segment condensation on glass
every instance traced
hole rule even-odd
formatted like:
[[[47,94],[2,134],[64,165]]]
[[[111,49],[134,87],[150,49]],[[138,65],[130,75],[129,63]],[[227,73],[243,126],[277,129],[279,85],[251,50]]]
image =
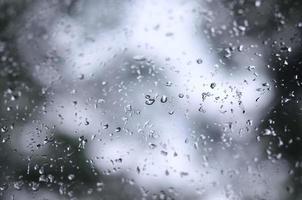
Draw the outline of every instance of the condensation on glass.
[[[1,0],[0,8],[0,199],[79,199],[130,200],[134,199],[243,200],[302,200],[301,101],[302,49],[301,45],[302,17],[302,2],[298,0],[185,0],[127,0],[123,1],[95,0],[40,0]]]

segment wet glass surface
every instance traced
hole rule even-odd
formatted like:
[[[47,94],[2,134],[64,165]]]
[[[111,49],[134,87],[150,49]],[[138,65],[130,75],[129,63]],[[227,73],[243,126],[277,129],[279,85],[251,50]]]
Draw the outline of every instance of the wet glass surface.
[[[131,200],[135,199],[250,200],[302,200],[301,97],[302,72],[301,59],[302,3],[298,0],[142,0],[111,1],[107,0],[1,0],[0,8],[0,199],[44,199],[78,199]]]

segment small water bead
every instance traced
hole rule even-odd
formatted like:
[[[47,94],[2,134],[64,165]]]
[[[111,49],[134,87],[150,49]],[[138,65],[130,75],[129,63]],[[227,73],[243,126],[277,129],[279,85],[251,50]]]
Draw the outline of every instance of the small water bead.
[[[78,144],[79,150],[81,149],[85,149],[85,146],[88,141],[84,136],[80,136],[78,140],[79,140],[79,146]]]
[[[168,99],[167,96],[163,95],[160,100],[161,103],[166,103]]]
[[[48,182],[48,178],[44,175],[40,175],[39,180],[39,182],[43,182],[47,183]]]
[[[256,0],[255,3],[255,4],[256,7],[260,7],[261,5],[261,1],[260,0]]]
[[[147,99],[145,102],[146,105],[152,105],[155,101],[155,99]]]
[[[77,77],[81,80],[83,80],[85,78],[84,74],[81,74]]]
[[[70,174],[69,173],[68,178],[70,181],[75,179],[75,175],[74,174]]]
[[[199,112],[206,113],[205,109],[201,106],[200,106],[198,110]]]
[[[238,47],[238,51],[241,52],[243,51],[243,45],[239,45]]]
[[[97,188],[95,189],[99,192],[101,192],[103,189],[104,185],[105,184],[101,182],[97,182],[96,185]]]
[[[13,185],[16,190],[21,190],[24,184],[25,183],[21,180],[19,181],[17,181],[13,184],[15,185]]]
[[[47,177],[50,183],[53,183],[55,178],[52,174],[48,174],[48,176]]]
[[[180,93],[179,93],[178,97],[181,98],[185,97],[184,96],[184,94]]]
[[[0,131],[1,129],[1,133],[5,133],[9,131],[8,127],[6,126],[2,126],[4,127],[1,127]]]
[[[200,58],[199,58],[196,60],[197,64],[202,64],[203,62],[204,61]]]
[[[251,66],[251,65],[246,68],[250,71],[255,70],[256,67],[255,66]]]
[[[109,127],[109,125],[108,124],[104,124],[103,127],[103,129],[108,129]]]
[[[0,185],[0,191],[4,191],[8,189],[8,184],[4,183],[5,184]]]
[[[144,56],[140,55],[135,55],[137,56],[133,56],[133,60],[138,61],[145,61],[146,59]]]
[[[132,111],[132,106],[131,105],[127,105],[125,108],[126,111]]]
[[[172,86],[172,82],[171,81],[167,81],[166,84],[167,87],[171,87]]]
[[[160,152],[163,156],[167,156],[168,154],[168,152],[163,150]]]
[[[42,174],[40,175],[44,174],[45,171],[43,166],[41,166],[39,170],[39,174]]]
[[[168,112],[169,115],[173,115],[175,111],[173,110],[172,110]]]
[[[215,84],[214,82],[210,84],[210,86],[213,90],[216,86],[216,82]]]
[[[202,95],[202,99],[204,102],[206,98],[211,96],[212,95],[208,92],[203,92]]]
[[[249,120],[246,121],[246,123],[248,126],[252,126],[253,125],[253,121],[249,119]]]
[[[158,146],[157,145],[153,143],[149,143],[149,147],[150,149],[154,149]]]
[[[282,154],[280,153],[279,152],[276,156],[276,159],[280,160],[282,158]]]
[[[149,95],[146,95],[145,97],[146,99],[145,104],[148,105],[152,105],[155,101],[156,100]]]
[[[165,85],[168,87],[172,86],[172,82],[170,81],[168,81],[168,83],[167,81]]]
[[[40,183],[36,182],[32,182],[31,185],[31,189],[34,191],[38,191],[40,187]]]
[[[39,165],[37,164],[35,164],[34,169],[34,170],[38,170],[39,169]]]
[[[60,185],[59,189],[59,193],[60,195],[64,195],[66,192],[66,188],[63,184],[61,185]]]

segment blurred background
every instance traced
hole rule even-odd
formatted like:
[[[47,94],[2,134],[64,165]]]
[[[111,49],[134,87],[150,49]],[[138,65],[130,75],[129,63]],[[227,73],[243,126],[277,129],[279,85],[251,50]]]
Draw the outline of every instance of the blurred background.
[[[301,44],[302,18],[302,2],[298,0],[127,0],[0,0],[0,199],[10,200],[29,199],[49,200],[56,199],[96,199],[111,200],[156,199],[245,200],[302,200],[302,161],[301,120],[302,48]]]

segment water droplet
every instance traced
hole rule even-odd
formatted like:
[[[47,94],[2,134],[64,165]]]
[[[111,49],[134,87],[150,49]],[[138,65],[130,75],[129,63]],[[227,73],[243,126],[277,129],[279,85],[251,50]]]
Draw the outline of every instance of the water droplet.
[[[246,123],[247,125],[252,126],[253,122],[252,120],[247,120]]]
[[[170,114],[168,115],[173,115],[175,111],[173,110],[172,110],[168,112]]]
[[[49,182],[53,183],[54,181],[54,176],[52,174],[48,174],[47,178],[49,179]]]
[[[239,45],[238,47],[238,51],[241,52],[243,51],[243,45]]]
[[[166,103],[168,99],[167,96],[163,95],[160,100],[162,104],[163,103]]]
[[[39,170],[39,174],[42,174],[40,175],[44,174],[44,167],[42,165]]]
[[[214,82],[210,84],[210,86],[213,90],[216,86],[216,82],[215,84]]]
[[[99,182],[96,183],[97,191],[100,192],[103,190],[104,184],[105,183]]]
[[[108,124],[104,124],[103,127],[103,129],[108,129],[109,127],[109,125]]]
[[[198,110],[199,112],[206,113],[206,112],[202,105],[201,105]]]
[[[254,70],[255,68],[255,66],[248,66],[247,70],[248,69],[250,71]]]
[[[74,174],[70,174],[69,173],[68,178],[70,181],[73,180],[74,180],[75,176]]]
[[[127,105],[125,108],[126,111],[131,111],[132,110],[132,106],[131,105]]]
[[[32,182],[31,185],[31,189],[34,191],[38,191],[40,186],[40,183],[36,182]]]
[[[181,98],[185,97],[184,96],[184,94],[180,93],[179,93],[178,97]]]
[[[16,181],[14,184],[14,188],[17,190],[21,190],[24,184],[24,183],[21,179],[20,181]]]
[[[199,58],[196,60],[197,64],[202,64],[203,62],[204,61],[200,58]]]
[[[141,55],[137,55],[132,58],[136,61],[144,61],[147,59],[143,56]]]
[[[145,104],[148,105],[152,105],[155,101],[156,100],[149,95],[146,95],[145,97],[146,99]]]
[[[80,136],[79,139],[79,146],[78,144],[79,150],[81,149],[85,149],[85,146],[88,141],[88,140],[83,137],[85,136]]]
[[[8,184],[4,183],[5,184],[0,185],[0,191],[4,191],[8,189]]]
[[[7,126],[3,126],[2,128],[1,126],[1,132],[4,133],[8,132],[8,130],[9,130]]]
[[[162,155],[167,156],[168,154],[168,152],[167,151],[163,151],[162,149],[161,153]]]
[[[202,100],[205,101],[206,97],[210,97],[212,95],[208,92],[203,92],[202,95]]]
[[[137,173],[139,174],[141,170],[140,169],[138,165],[137,167]]]
[[[44,175],[41,175],[39,178],[39,182],[43,182],[47,183],[48,182],[48,178]]]
[[[165,85],[169,87],[172,86],[172,82],[168,81],[168,83],[167,81]]]
[[[84,78],[84,74],[82,74],[77,77],[81,80],[85,79]]]
[[[157,145],[153,143],[149,143],[149,147],[152,149],[156,148],[157,146]]]
[[[278,160],[282,158],[282,154],[280,153],[279,152],[276,156],[276,157]]]

